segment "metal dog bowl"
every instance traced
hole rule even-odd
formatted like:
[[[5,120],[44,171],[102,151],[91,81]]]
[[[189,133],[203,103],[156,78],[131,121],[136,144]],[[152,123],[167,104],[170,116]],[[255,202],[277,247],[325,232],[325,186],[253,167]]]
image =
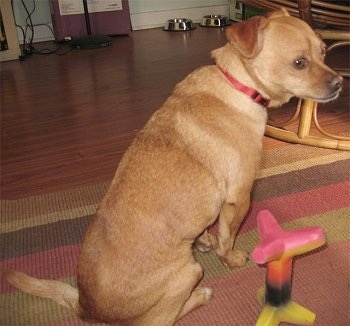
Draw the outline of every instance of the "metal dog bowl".
[[[231,23],[227,16],[221,15],[207,15],[203,17],[201,21],[200,26],[207,27],[224,27],[230,25],[231,25]]]
[[[167,21],[163,29],[166,31],[187,31],[195,29],[196,27],[191,19],[183,18],[175,18]]]

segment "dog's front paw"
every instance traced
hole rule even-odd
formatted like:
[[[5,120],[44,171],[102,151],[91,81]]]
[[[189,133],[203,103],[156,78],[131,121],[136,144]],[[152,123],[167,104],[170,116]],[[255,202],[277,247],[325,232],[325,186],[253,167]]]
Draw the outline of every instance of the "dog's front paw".
[[[248,259],[248,255],[245,251],[237,250],[233,250],[235,251],[230,251],[227,256],[220,257],[224,265],[230,268],[240,267],[244,265],[245,265]]]

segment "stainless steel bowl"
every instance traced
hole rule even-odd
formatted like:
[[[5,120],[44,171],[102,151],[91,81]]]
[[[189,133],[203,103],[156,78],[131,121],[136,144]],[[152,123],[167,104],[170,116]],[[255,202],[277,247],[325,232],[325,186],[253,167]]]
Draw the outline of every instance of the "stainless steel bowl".
[[[183,18],[175,18],[167,21],[163,29],[166,31],[187,31],[195,29],[196,27],[191,19]]]
[[[227,16],[221,15],[207,15],[203,17],[201,21],[200,26],[207,27],[224,27],[230,25],[231,25],[231,23]]]

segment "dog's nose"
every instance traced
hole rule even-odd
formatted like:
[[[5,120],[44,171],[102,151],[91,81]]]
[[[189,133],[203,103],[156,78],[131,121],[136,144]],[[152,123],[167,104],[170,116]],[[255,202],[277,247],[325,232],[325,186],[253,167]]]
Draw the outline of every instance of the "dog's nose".
[[[334,75],[332,75],[329,81],[330,86],[333,91],[337,91],[337,90],[341,89],[343,81],[343,77],[338,74]]]

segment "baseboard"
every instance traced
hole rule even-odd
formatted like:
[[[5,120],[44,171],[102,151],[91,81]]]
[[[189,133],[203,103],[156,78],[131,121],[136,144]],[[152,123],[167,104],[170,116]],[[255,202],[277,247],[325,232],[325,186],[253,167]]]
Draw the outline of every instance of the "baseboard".
[[[221,15],[225,15],[229,18],[229,4],[227,5],[208,6],[202,7],[180,9],[167,11],[160,11],[139,13],[131,14],[131,19],[132,29],[135,30],[147,29],[152,28],[163,27],[168,19],[177,18],[186,18],[190,19],[195,23],[199,23],[203,16],[212,14]]]
[[[195,23],[199,23],[204,15],[215,14],[229,16],[229,5],[218,5],[216,6],[209,6],[190,8],[171,10],[148,12],[131,14],[131,22],[133,30],[138,30],[163,27],[168,19],[177,18],[189,18]],[[55,38],[48,26],[52,27],[52,23],[45,25],[40,25],[34,26],[34,37],[33,41],[34,43],[54,40]],[[17,27],[19,42],[23,44],[23,36],[20,30]]]

